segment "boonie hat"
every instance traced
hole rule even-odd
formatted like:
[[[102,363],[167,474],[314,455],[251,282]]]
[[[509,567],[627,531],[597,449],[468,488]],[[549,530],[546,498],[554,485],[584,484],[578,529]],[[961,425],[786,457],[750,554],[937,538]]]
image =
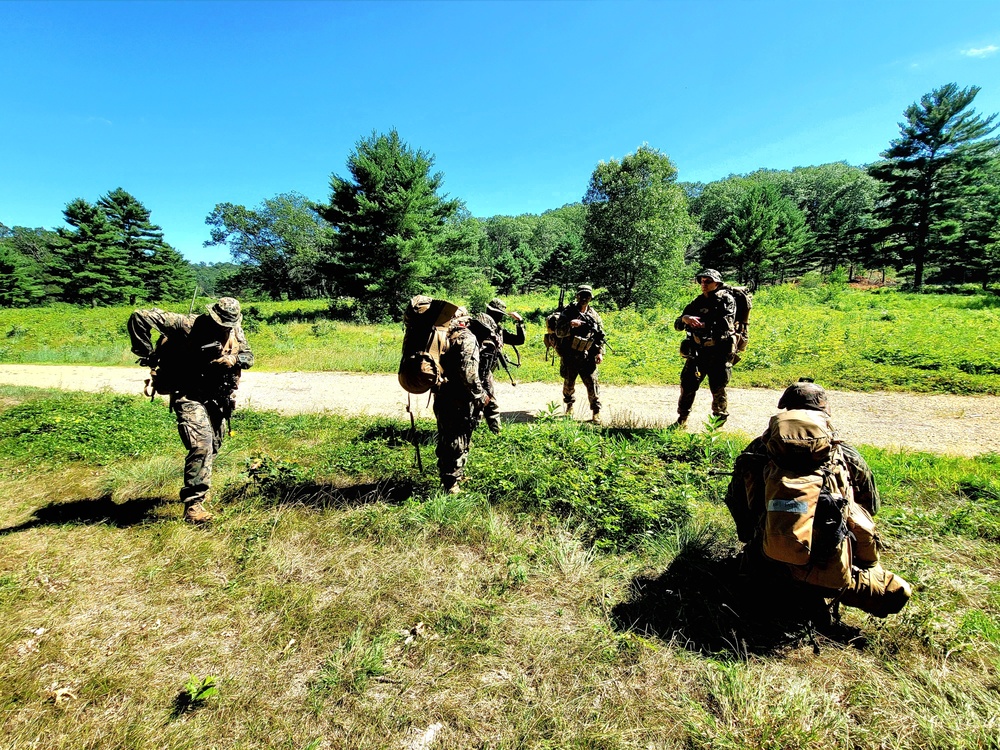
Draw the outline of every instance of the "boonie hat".
[[[577,287],[577,296],[580,296],[581,294],[585,294],[593,297],[593,286],[586,284],[582,284]]]
[[[779,409],[784,409],[788,410],[799,409],[822,411],[829,414],[828,402],[826,392],[821,386],[809,381],[800,381],[786,388],[777,405]]]
[[[700,271],[696,276],[696,280],[699,280],[703,278],[707,278],[714,282],[722,283],[723,279],[721,275],[717,270],[707,268]]]
[[[235,298],[229,297],[223,297],[207,307],[208,312],[215,322],[221,326],[231,328],[235,326],[241,322],[242,318],[240,303]]]
[[[488,304],[486,308],[486,313],[497,322],[506,314],[506,305],[501,298],[493,298]]]

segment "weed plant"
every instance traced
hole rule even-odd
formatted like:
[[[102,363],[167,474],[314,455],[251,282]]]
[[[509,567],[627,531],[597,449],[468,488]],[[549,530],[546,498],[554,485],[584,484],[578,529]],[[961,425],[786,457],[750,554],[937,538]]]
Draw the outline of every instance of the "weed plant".
[[[864,391],[885,390],[994,395],[1000,393],[1000,304],[994,294],[913,294],[887,289],[854,290],[843,284],[808,280],[800,286],[787,285],[762,288],[755,296],[749,349],[732,374],[734,387],[782,387],[804,375],[833,388]],[[245,324],[261,370],[396,372],[403,330],[398,324],[362,325],[337,320],[342,311],[326,300],[259,302],[246,305]],[[132,364],[125,323],[132,308],[80,308],[60,305],[44,308],[0,311],[0,363]],[[602,367],[603,382],[619,384],[656,384],[676,381],[681,362],[677,351],[682,335],[673,329],[674,318],[697,291],[694,287],[660,307],[640,311],[609,309],[599,294],[594,304],[605,320],[611,349]],[[557,293],[509,296],[508,307],[522,312],[529,322],[528,341],[521,351],[523,366],[514,373],[519,380],[557,382],[559,369],[546,360],[542,336],[545,316],[556,306]],[[177,312],[187,312],[189,304],[167,306]]]
[[[846,609],[845,624],[852,637],[814,636],[819,653],[795,621],[775,618],[770,599],[756,600],[734,560],[734,530],[721,500],[728,478],[722,473],[747,440],[727,433],[690,435],[639,429],[596,429],[554,418],[475,433],[466,490],[457,497],[437,492],[433,468],[415,469],[409,425],[386,419],[242,412],[216,464],[216,520],[206,529],[183,524],[175,497],[183,454],[171,416],[161,403],[108,395],[66,395],[2,387],[0,405],[0,663],[1,747],[405,748],[440,723],[437,746],[453,748],[993,748],[1000,731],[996,676],[1000,661],[1000,548],[995,525],[1000,462],[995,454],[969,459],[861,448],[881,484],[885,565],[913,582],[917,593],[901,614],[880,621]],[[415,431],[430,465],[433,427],[424,421]],[[107,430],[88,429],[75,419],[106,424]]]

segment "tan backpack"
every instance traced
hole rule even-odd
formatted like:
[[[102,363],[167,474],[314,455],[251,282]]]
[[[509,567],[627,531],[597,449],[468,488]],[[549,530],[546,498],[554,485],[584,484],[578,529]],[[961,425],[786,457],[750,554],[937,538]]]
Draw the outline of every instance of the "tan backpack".
[[[445,380],[441,366],[441,357],[449,347],[448,329],[452,322],[464,309],[452,303],[422,295],[417,295],[411,299],[403,315],[404,333],[401,359],[398,372],[399,383],[408,393],[421,394],[430,390],[436,392]]]

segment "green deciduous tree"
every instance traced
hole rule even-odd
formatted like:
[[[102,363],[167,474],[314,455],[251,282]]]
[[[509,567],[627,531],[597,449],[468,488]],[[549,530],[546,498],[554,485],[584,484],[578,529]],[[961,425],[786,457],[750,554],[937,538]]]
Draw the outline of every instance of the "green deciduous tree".
[[[587,208],[584,242],[588,257],[591,279],[605,287],[619,306],[654,304],[660,297],[668,279],[678,277],[683,264],[683,253],[695,233],[695,226],[690,217],[684,192],[676,181],[677,170],[668,156],[646,144],[620,161],[614,159],[599,164],[594,170],[583,202]]]
[[[884,223],[882,234],[896,249],[902,258],[913,264],[913,286],[922,287],[927,266],[941,259],[943,249],[965,242],[970,202],[983,193],[981,181],[997,151],[998,139],[987,137],[996,130],[995,114],[982,119],[970,106],[981,88],[974,86],[961,89],[954,83],[949,83],[925,95],[905,110],[905,122],[900,123],[900,135],[883,154],[884,161],[871,166],[871,174],[885,185],[886,197],[875,213]]]
[[[372,133],[370,137],[359,140],[347,163],[349,178],[332,174],[330,203],[318,207],[319,213],[334,227],[340,272],[345,292],[358,299],[363,315],[371,318],[400,317],[406,300],[424,289],[434,270],[434,255],[444,242],[447,222],[460,207],[460,203],[438,194],[444,175],[430,172],[435,159],[427,152],[410,148],[393,129],[387,134]]]
[[[330,258],[331,229],[308,199],[297,193],[278,194],[254,209],[231,203],[219,203],[205,220],[211,231],[211,239],[205,242],[206,246],[227,244],[234,260],[242,266],[239,275],[241,285],[275,299],[316,297],[327,293]]]

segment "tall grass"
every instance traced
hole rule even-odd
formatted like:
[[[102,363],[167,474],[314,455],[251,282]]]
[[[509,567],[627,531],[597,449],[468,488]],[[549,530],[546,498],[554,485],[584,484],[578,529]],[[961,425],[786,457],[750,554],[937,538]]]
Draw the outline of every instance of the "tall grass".
[[[915,583],[915,597],[901,614],[882,621],[845,610],[850,637],[815,635],[817,648],[793,622],[766,631],[739,606],[749,590],[730,557],[737,543],[721,498],[727,478],[719,474],[743,443],[737,435],[678,435],[652,430],[601,430],[559,421],[509,426],[501,436],[476,431],[466,492],[456,497],[438,494],[433,469],[415,469],[408,425],[384,419],[241,413],[236,436],[223,447],[214,483],[216,520],[208,529],[184,525],[175,499],[183,454],[170,416],[161,404],[111,395],[70,395],[0,387],[0,711],[0,747],[93,748],[395,748],[426,735],[448,748],[830,748],[994,748],[1000,731],[996,677],[1000,659],[1000,541],[983,525],[994,517],[1000,465],[995,455],[969,459],[862,449],[882,484],[885,564]],[[669,524],[624,529],[601,524],[629,501],[652,513],[665,486],[687,513],[668,512]],[[211,676],[218,693],[198,702],[189,698]],[[529,479],[530,469],[563,477],[564,483]],[[430,447],[433,425],[421,422],[416,436]],[[92,432],[76,419],[104,424]]]
[[[757,293],[751,319],[751,342],[745,357],[734,369],[734,386],[781,387],[802,376],[811,376],[832,388],[867,391],[875,389],[949,393],[1000,394],[1000,308],[994,295],[909,294],[888,289],[854,290],[839,284],[765,287]],[[326,300],[246,304],[246,327],[261,370],[329,370],[390,373],[396,370],[402,334],[400,325],[358,325],[331,319]],[[123,364],[132,362],[124,324],[132,308],[79,309],[63,305],[49,308],[0,311],[0,362]],[[693,288],[660,308],[639,311],[607,309],[599,295],[595,305],[605,319],[611,349],[601,369],[604,382],[620,384],[653,384],[676,381],[681,362],[677,352],[681,335],[672,328],[679,309],[697,293]],[[509,307],[527,315],[529,336],[516,377],[528,381],[558,381],[558,368],[544,358],[544,316],[554,308],[557,295],[534,294],[507,298]],[[186,313],[189,305],[175,305],[172,309]]]

